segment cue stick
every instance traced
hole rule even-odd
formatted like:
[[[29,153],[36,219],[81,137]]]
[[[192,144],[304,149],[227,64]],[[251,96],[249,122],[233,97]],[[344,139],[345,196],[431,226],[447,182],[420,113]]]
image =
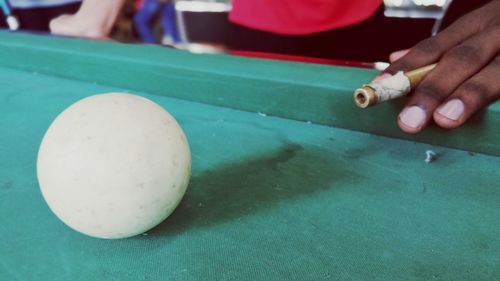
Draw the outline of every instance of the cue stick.
[[[8,0],[0,0],[0,8],[1,8],[6,19],[7,24],[10,30],[14,31],[18,29],[20,24],[18,20],[13,14],[11,6]]]
[[[357,106],[361,108],[366,108],[388,100],[391,100],[405,95],[411,92],[423,79],[428,73],[434,69],[437,64],[432,64],[417,69],[406,72],[401,71],[389,77],[372,82],[357,89],[354,93],[354,100]]]

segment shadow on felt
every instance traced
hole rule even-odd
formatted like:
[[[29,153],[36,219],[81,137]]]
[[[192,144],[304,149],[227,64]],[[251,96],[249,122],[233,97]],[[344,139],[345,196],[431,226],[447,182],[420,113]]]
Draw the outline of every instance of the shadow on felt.
[[[215,170],[208,170],[192,178],[185,197],[173,214],[157,227],[148,232],[151,235],[169,235],[181,233],[190,229],[210,226],[214,224],[235,220],[245,216],[270,209],[284,201],[295,199],[328,189],[341,187],[343,182],[349,182],[358,181],[359,177],[346,162],[332,151],[312,146],[303,147],[297,144],[287,143],[278,150],[271,154],[250,160],[223,166]]]

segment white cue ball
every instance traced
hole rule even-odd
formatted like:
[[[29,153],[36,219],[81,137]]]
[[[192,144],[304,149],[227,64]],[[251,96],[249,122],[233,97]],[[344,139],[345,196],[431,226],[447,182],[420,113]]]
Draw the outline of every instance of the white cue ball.
[[[93,237],[112,239],[131,237],[150,230],[169,216],[180,202],[187,188],[191,171],[191,157],[187,139],[181,128],[173,117],[158,105],[147,99],[134,95],[118,93],[108,93],[85,98],[72,105],[60,114],[49,127],[41,143],[38,155],[37,172],[41,192],[50,209],[67,225],[75,230]]]

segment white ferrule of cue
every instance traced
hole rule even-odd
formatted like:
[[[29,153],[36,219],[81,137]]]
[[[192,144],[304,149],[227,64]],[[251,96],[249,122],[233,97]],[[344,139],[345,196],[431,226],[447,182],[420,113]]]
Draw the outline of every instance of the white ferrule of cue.
[[[378,80],[367,85],[368,86],[374,89],[378,97],[378,102],[381,102],[389,100],[408,94],[411,90],[411,86],[410,79],[401,71],[389,77]]]

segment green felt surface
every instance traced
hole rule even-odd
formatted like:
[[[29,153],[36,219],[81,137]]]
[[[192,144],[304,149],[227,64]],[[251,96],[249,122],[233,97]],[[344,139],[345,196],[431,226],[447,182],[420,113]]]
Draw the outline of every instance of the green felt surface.
[[[39,192],[35,172],[36,153],[44,131],[56,115],[71,103],[88,95],[117,89],[4,69],[0,69],[4,82],[0,102],[1,153],[0,172],[0,280],[393,280],[494,280],[500,276],[500,236],[498,170],[500,158],[478,154],[471,156],[467,152],[304,123],[145,94],[169,110],[183,126],[190,141],[193,155],[193,177],[185,199],[172,216],[145,236],[115,241],[100,240],[86,237],[67,228],[49,211]],[[441,157],[431,164],[424,164],[425,149],[435,149]]]
[[[156,93],[132,91],[158,103],[174,115],[184,129],[191,145],[193,160],[193,177],[185,197],[175,212],[163,223],[144,235],[122,240],[101,240],[84,236],[68,228],[51,213],[41,196],[36,177],[36,154],[43,134],[56,115],[75,101],[93,94],[115,91],[130,91],[130,87],[109,86],[9,68],[0,67],[0,209],[0,280],[500,280],[500,188],[498,182],[500,157],[325,126],[167,97]],[[430,164],[423,162],[427,148],[439,152],[439,158]]]

